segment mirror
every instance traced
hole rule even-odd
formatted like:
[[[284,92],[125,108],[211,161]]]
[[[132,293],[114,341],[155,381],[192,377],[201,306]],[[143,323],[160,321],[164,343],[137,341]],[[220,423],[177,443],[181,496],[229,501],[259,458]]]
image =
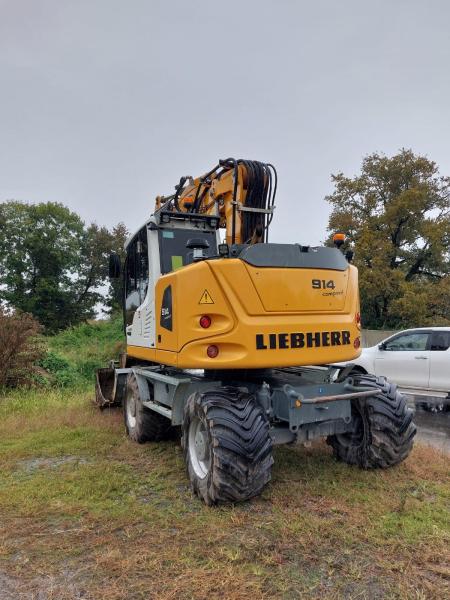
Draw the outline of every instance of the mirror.
[[[114,252],[110,254],[109,261],[109,277],[112,278],[119,278],[121,274],[121,263],[120,258],[117,253]]]
[[[378,349],[383,351],[386,350],[386,347],[383,341],[382,344],[381,342],[378,346]]]

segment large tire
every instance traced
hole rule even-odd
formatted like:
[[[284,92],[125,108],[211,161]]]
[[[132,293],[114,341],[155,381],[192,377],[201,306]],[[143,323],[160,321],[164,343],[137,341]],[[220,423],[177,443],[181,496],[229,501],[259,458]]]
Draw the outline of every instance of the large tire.
[[[182,442],[187,469],[193,491],[208,505],[245,501],[260,494],[270,480],[273,461],[272,452],[272,442],[269,432],[269,423],[263,410],[257,403],[254,396],[230,387],[225,387],[191,395],[185,405]]]
[[[355,424],[354,432],[338,435],[330,436],[327,440],[332,447],[336,458],[345,462],[365,469],[380,468],[387,468],[402,462],[409,454],[413,445],[413,439],[416,433],[416,428],[413,422],[413,413],[409,408],[405,397],[399,393],[395,384],[391,384],[383,377],[377,377],[372,375],[354,374],[354,384],[368,388],[378,388],[379,392],[376,396],[358,400],[352,402],[352,414]]]
[[[134,441],[141,444],[150,441],[161,441],[169,436],[171,429],[171,423],[169,419],[144,406],[140,397],[138,385],[135,374],[129,373],[127,380],[127,385],[126,394],[123,403],[123,411],[126,430],[129,437]]]

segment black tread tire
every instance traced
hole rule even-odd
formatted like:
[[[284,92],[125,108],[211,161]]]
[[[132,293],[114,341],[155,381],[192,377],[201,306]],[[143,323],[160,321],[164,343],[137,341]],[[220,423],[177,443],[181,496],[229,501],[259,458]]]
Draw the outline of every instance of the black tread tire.
[[[129,373],[127,380],[127,387],[125,396],[123,402],[123,412],[126,430],[129,437],[134,441],[141,444],[150,441],[160,441],[169,437],[172,429],[170,420],[143,405],[140,396],[138,384],[134,373]],[[128,404],[132,399],[135,403],[135,414],[136,422],[133,426],[129,421],[127,412]]]
[[[367,374],[367,371],[362,367],[358,366],[354,366],[348,375],[351,376],[351,377],[359,375],[363,375]],[[341,369],[341,373],[343,370],[345,369]]]
[[[416,427],[413,421],[413,413],[407,405],[406,398],[397,390],[397,386],[389,382],[383,377],[378,377],[371,375],[355,374],[353,377],[355,385],[379,389],[379,393],[375,396],[352,402],[352,413],[359,422],[359,426],[354,435],[350,434],[329,436],[327,442],[332,446],[335,457],[349,464],[356,465],[363,469],[382,468],[387,468],[402,462],[409,454],[413,445],[413,439],[416,433]]]
[[[231,387],[224,387],[201,393],[194,393],[188,399],[185,405],[182,433],[182,445],[188,474],[193,491],[208,505],[223,503],[232,503],[244,501],[260,494],[271,478],[271,468],[273,463],[272,450],[272,441],[269,431],[269,422],[263,410],[257,403],[254,396]],[[206,431],[210,465],[208,473],[202,478],[197,475],[192,464],[189,448],[189,431],[191,422],[195,418],[200,419]]]

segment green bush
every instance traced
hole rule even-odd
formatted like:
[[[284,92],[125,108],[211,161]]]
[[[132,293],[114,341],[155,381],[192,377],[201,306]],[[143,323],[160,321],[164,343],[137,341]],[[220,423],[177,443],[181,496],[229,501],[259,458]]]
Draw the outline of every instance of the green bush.
[[[116,358],[123,346],[123,331],[121,318],[115,318],[110,320],[84,323],[66,330],[54,336],[47,338],[49,349],[46,355],[38,364],[51,375],[51,384],[60,387],[71,387],[93,382],[96,369],[105,366],[110,359]]]
[[[49,350],[44,358],[38,362],[38,366],[42,368],[50,374],[51,378],[50,383],[47,379],[47,385],[52,383],[58,387],[66,387],[75,384],[78,378],[77,372],[67,359],[50,350]]]
[[[43,368],[51,374],[55,374],[62,370],[68,369],[70,366],[68,361],[64,358],[49,350],[46,355],[43,359],[38,362],[39,366]]]

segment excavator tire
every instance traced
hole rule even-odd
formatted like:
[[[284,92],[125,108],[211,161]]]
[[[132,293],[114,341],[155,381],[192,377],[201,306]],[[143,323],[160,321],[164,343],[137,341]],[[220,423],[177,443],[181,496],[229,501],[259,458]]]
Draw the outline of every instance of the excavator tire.
[[[388,382],[385,378],[364,374],[353,374],[354,385],[379,389],[379,394],[364,400],[357,400],[352,403],[352,414],[356,424],[356,428],[353,432],[327,437],[327,443],[332,446],[336,458],[349,464],[356,465],[363,469],[382,468],[387,468],[402,462],[409,454],[413,445],[413,439],[416,433],[416,427],[413,421],[413,413],[407,405],[406,399],[397,389],[396,385]]]
[[[127,387],[125,397],[123,403],[123,411],[126,430],[129,437],[134,441],[141,444],[150,441],[160,441],[169,437],[171,430],[171,422],[167,418],[144,406],[140,397],[138,385],[135,374],[129,373],[127,380]]]
[[[182,445],[188,473],[193,491],[208,505],[245,501],[260,494],[270,480],[273,461],[272,452],[272,442],[269,432],[269,423],[263,410],[257,403],[254,396],[231,387],[224,387],[201,393],[194,393],[188,399],[185,406],[182,436]]]

